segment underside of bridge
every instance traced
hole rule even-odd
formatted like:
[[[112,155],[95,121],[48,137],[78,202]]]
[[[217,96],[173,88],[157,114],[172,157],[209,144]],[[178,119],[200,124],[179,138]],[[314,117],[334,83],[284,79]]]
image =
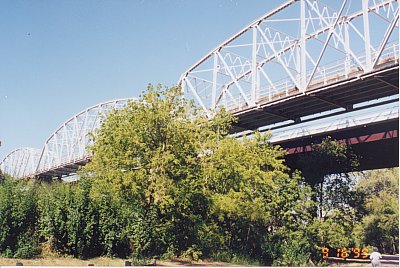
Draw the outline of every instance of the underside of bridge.
[[[41,172],[34,175],[37,178],[44,181],[50,181],[54,178],[61,179],[64,177],[70,176],[72,174],[76,174],[76,173],[79,169],[81,167],[87,164],[89,160],[90,159],[84,159],[79,161],[68,163],[48,170],[42,171]]]
[[[262,104],[258,107],[236,113],[238,120],[234,127],[233,132],[247,130],[254,130],[267,125],[272,126],[269,130],[278,129],[284,126],[296,125],[303,122],[317,120],[368,108],[398,102],[398,98],[392,98],[385,101],[372,102],[372,104],[357,106],[355,105],[398,94],[399,76],[399,68],[398,63],[383,63],[380,69],[365,75],[355,75],[351,78],[344,79],[336,83],[332,83],[328,86],[316,85],[308,90],[305,94],[293,92],[291,96],[283,96],[279,100]],[[287,165],[293,169],[298,168],[297,163],[300,155],[311,151],[311,144],[319,144],[325,137],[329,136],[333,139],[346,143],[359,158],[359,170],[367,170],[399,166],[399,140],[398,136],[399,122],[397,118],[376,123],[347,128],[324,133],[276,142],[288,151],[286,158]],[[324,112],[339,108],[345,108],[340,111],[324,114]],[[349,171],[345,167],[332,173]],[[303,120],[304,116],[313,115],[317,116]],[[274,126],[274,124],[287,121],[282,125]]]
[[[399,167],[399,139],[398,135],[399,127],[399,121],[397,120],[371,125],[364,125],[356,128],[343,130],[338,132],[325,133],[322,135],[310,136],[284,142],[278,144],[283,148],[287,150],[286,163],[291,169],[298,169],[298,161],[302,154],[308,154],[311,150],[311,144],[319,144],[325,137],[329,136],[333,139],[347,144],[354,154],[359,157],[359,170],[366,170],[395,167]],[[334,173],[347,172],[347,166],[340,169],[331,171]]]
[[[239,112],[233,112],[238,119],[233,132],[237,132],[247,130],[254,130],[261,127],[274,124],[288,120],[293,120],[296,124],[302,122],[302,117],[320,113],[340,108],[344,108],[344,113],[354,110],[354,105],[365,102],[398,94],[399,90],[399,66],[397,62],[390,62],[381,65],[379,69],[367,74],[356,71],[352,74],[352,78],[344,79],[339,82],[331,83],[327,86],[320,84],[316,84],[304,93],[295,88],[291,91],[293,92],[287,96],[283,95],[275,101],[265,103],[261,102],[257,108],[244,109]],[[378,103],[375,105],[380,105],[383,103]]]

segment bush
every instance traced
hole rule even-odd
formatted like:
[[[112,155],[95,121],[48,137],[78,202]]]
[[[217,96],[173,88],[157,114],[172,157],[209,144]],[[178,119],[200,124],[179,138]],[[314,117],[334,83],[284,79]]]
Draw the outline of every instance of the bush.
[[[34,233],[29,232],[25,232],[27,233],[22,234],[18,239],[16,250],[13,256],[15,258],[29,259],[40,254],[40,249],[38,245],[37,244],[37,240]]]
[[[40,187],[39,192],[40,197],[38,201],[40,214],[39,226],[41,241],[49,245],[51,251],[61,254],[66,254],[81,258],[95,257],[102,254],[103,250],[99,242],[99,232],[97,211],[89,197],[91,185],[87,180],[82,180],[76,185],[67,184],[60,182],[53,182],[49,185],[45,184]]]
[[[35,186],[25,182],[17,182],[9,178],[4,178],[0,183],[0,254],[1,254],[7,257],[31,257],[37,255],[39,251],[37,246],[37,242],[35,232],[37,225],[37,212]]]

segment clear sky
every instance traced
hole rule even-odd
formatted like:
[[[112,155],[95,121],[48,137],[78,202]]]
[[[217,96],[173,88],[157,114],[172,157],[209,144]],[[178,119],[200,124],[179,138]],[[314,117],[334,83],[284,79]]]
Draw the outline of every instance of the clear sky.
[[[222,42],[256,19],[283,2],[283,0],[195,0],[146,1],[142,0],[56,0],[0,0],[0,140],[2,144],[0,148],[0,161],[11,151],[20,147],[42,148],[46,139],[65,121],[75,114],[88,107],[104,101],[119,98],[138,97],[149,83],[171,86],[175,84],[183,72],[203,56]]]

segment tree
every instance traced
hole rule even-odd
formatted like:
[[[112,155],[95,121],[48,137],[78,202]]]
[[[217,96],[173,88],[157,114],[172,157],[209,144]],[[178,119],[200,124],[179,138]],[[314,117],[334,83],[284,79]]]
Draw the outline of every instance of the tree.
[[[98,228],[98,214],[97,209],[91,201],[89,197],[89,193],[91,188],[91,181],[83,179],[75,184],[71,184],[62,182],[54,181],[49,184],[43,183],[37,188],[39,217],[38,228],[42,244],[46,244],[46,247],[55,253],[72,255],[79,258],[85,258],[99,256],[105,251],[100,242],[100,231]]]
[[[398,243],[399,245],[399,205],[398,201],[399,195],[399,172],[397,167],[390,169],[385,169],[369,171],[364,174],[359,181],[356,188],[359,193],[364,196],[364,200],[363,205],[365,209],[365,215],[362,220],[356,233],[362,243],[369,245],[377,246],[383,252],[394,254],[399,252]]]
[[[357,158],[345,144],[341,144],[333,140],[328,136],[319,144],[313,144],[311,152],[306,153],[300,156],[298,163],[301,173],[308,185],[310,185],[313,191],[312,200],[315,202],[316,206],[312,214],[315,221],[308,228],[309,240],[314,242],[313,255],[316,260],[320,259],[320,254],[315,249],[319,249],[325,245],[333,248],[351,246],[355,242],[352,237],[353,227],[357,221],[362,217],[358,215],[358,205],[361,201],[360,195],[355,190],[355,178],[348,173],[340,173],[344,170],[353,171],[357,169],[358,165]]]
[[[208,120],[205,116],[201,116],[191,103],[186,102],[180,95],[180,88],[163,89],[160,85],[156,90],[150,85],[147,92],[140,101],[130,102],[125,109],[111,112],[104,121],[100,129],[94,136],[93,156],[92,160],[85,168],[87,176],[95,180],[96,187],[92,189],[92,198],[100,202],[103,196],[111,196],[113,200],[129,198],[131,205],[136,207],[136,219],[132,220],[131,233],[136,235],[135,239],[131,239],[134,250],[139,255],[149,255],[161,252],[160,247],[168,245],[179,251],[183,251],[196,243],[196,237],[201,220],[207,212],[208,205],[204,190],[204,182],[199,174],[201,170],[201,155],[207,154],[207,144],[223,137],[227,132],[232,118],[225,113],[216,114],[213,121]]]
[[[218,251],[258,258],[263,255],[263,245],[268,242],[268,236],[279,232],[288,241],[292,241],[291,232],[302,231],[299,227],[309,221],[310,195],[310,188],[300,181],[300,176],[290,177],[283,163],[283,151],[271,145],[268,140],[269,136],[257,134],[253,137],[239,140],[227,136],[234,118],[224,110],[216,111],[211,121],[189,102],[182,98],[180,88],[174,87],[169,89],[149,86],[147,91],[139,101],[130,102],[125,109],[112,111],[104,119],[101,127],[93,136],[95,143],[91,148],[93,156],[91,161],[84,169],[84,176],[92,180],[91,197],[100,209],[110,207],[103,201],[107,199],[111,203],[125,204],[129,216],[125,224],[121,225],[116,232],[125,233],[130,239],[130,247],[136,256],[149,257],[165,253],[196,258],[203,256],[209,256]],[[273,258],[269,255],[263,259]]]
[[[314,194],[313,200],[318,204],[316,216],[321,220],[330,213],[336,210],[343,212],[344,214],[348,213],[354,198],[354,187],[355,183],[351,176],[347,173],[340,173],[339,170],[344,170],[355,171],[358,166],[358,162],[357,158],[345,144],[341,144],[333,140],[328,136],[319,144],[313,144],[311,152],[301,155],[298,164],[303,175],[308,184],[312,187]]]

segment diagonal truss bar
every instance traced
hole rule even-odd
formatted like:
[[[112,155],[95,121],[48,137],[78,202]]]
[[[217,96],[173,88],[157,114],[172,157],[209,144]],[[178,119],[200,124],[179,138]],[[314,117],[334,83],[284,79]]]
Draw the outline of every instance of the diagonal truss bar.
[[[251,106],[252,104],[249,99],[248,99],[241,86],[238,82],[238,81],[233,74],[231,70],[231,68],[226,62],[220,53],[221,52],[216,52],[220,60],[223,64],[225,68],[230,76],[235,85],[236,85],[242,96],[248,105]]]
[[[380,45],[378,49],[374,60],[372,64],[372,69],[375,68],[382,53],[384,48],[385,47],[390,36],[399,19],[399,7],[398,7],[393,20],[391,22],[385,33],[384,38]]]
[[[326,20],[323,16],[309,1],[310,0],[306,0],[309,4],[310,6],[322,21],[327,25],[329,26],[327,28],[329,31],[330,27],[330,23],[326,21]],[[349,51],[347,51],[356,61],[363,69],[364,70],[366,70],[366,66],[363,64],[361,62],[355,54],[350,48]],[[336,31],[331,32],[336,36],[343,46],[346,47],[346,45],[341,36],[336,33]]]
[[[266,42],[274,54],[274,58],[276,58],[280,63],[287,73],[292,81],[296,86],[298,89],[302,89],[301,85],[299,85],[297,80],[295,79],[290,71],[286,65],[281,58],[280,55],[282,55],[282,53],[278,53],[273,46],[267,37],[264,33],[259,27],[258,25],[256,26],[265,42]]]
[[[197,93],[194,87],[191,83],[189,79],[188,80],[186,76],[184,80],[185,82],[189,87],[192,92],[202,107],[204,111],[206,111],[208,117],[211,118],[211,113],[210,115],[208,110],[202,101],[200,97]]]
[[[328,37],[327,37],[323,47],[318,58],[316,62],[309,78],[305,86],[305,88],[307,88],[311,82],[322,58],[330,40],[337,25],[341,17],[341,15],[347,2],[347,0],[344,0],[341,7],[336,19],[335,20],[334,24],[332,25],[330,31],[329,29]],[[345,48],[348,49],[350,48],[345,44]]]

